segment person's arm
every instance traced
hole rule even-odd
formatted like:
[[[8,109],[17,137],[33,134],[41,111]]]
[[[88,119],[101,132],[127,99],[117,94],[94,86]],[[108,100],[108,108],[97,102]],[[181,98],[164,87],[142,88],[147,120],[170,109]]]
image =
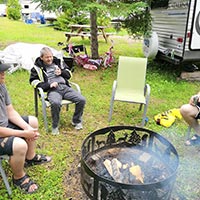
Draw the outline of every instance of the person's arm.
[[[64,67],[61,72],[61,74],[64,78],[68,80],[72,78],[72,73],[66,63],[64,63],[63,66]]]
[[[61,76],[66,79],[68,80],[72,78],[72,73],[69,69],[65,68],[61,71]]]
[[[34,67],[31,69],[31,71],[29,81],[29,82],[34,88],[39,87],[41,87],[45,92],[49,90],[50,88],[50,83],[49,85],[48,81],[42,80],[40,80],[40,78],[38,74],[38,73]],[[40,75],[43,76],[43,74]],[[40,71],[39,73],[41,73]]]
[[[61,64],[62,61],[56,57],[54,57],[53,62],[54,64],[58,66],[60,70],[58,70],[57,75],[61,75],[65,80],[70,80],[68,79],[72,78],[72,73],[69,69],[69,68],[65,62],[62,63],[63,64],[61,69]]]
[[[9,121],[18,126],[24,130],[27,130],[32,128],[30,125],[23,120],[18,112],[13,108],[12,104],[11,104],[7,106],[7,112]]]
[[[198,105],[199,107],[200,101],[200,92],[196,93],[198,94],[192,96],[189,101],[190,106],[191,105],[196,106]]]
[[[33,140],[37,139],[39,135],[38,130],[34,129],[27,123],[23,120],[17,111],[13,108],[12,104],[11,104],[7,106],[7,112],[9,121],[15,124],[24,130],[19,130],[13,129],[6,127],[0,127],[0,137],[14,136],[21,137],[28,139],[33,139]]]

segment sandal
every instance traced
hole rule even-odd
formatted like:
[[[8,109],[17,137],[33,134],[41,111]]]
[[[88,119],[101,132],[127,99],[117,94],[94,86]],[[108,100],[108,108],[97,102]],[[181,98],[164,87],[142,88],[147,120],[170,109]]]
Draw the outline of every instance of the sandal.
[[[37,165],[49,162],[51,161],[51,157],[43,155],[44,154],[36,154],[33,159],[29,160],[27,158],[25,162],[25,167],[36,165]]]
[[[18,187],[24,192],[28,194],[31,194],[37,191],[38,189],[38,187],[37,184],[31,180],[29,176],[26,174],[21,178],[19,179],[14,179],[13,177],[13,184],[17,187]],[[30,190],[32,185],[36,185],[37,187],[37,188],[36,188],[31,191]]]
[[[200,145],[200,136],[196,134],[192,137],[192,138],[186,141],[185,144],[187,146],[193,146]]]

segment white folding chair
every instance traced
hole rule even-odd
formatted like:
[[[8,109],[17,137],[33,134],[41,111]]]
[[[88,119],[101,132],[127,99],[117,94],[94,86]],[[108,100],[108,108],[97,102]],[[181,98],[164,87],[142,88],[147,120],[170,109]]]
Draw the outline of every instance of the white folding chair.
[[[41,101],[42,107],[42,111],[44,123],[44,126],[47,132],[48,132],[48,122],[46,109],[51,106],[50,105],[50,104],[46,97],[47,97],[42,88],[34,88],[34,96],[35,112],[35,116],[38,117],[38,99],[42,100]],[[75,88],[74,89],[80,93],[81,93],[81,89],[80,89],[79,85],[73,82],[70,82],[71,87]],[[62,100],[62,105],[65,105],[66,106],[66,110],[68,110],[69,103],[70,104],[74,104],[70,101],[66,100]]]
[[[2,165],[2,160],[7,158],[7,156],[0,156],[0,172],[2,177],[7,190],[9,195],[11,195],[12,191],[11,192],[11,187],[10,186],[6,175]]]

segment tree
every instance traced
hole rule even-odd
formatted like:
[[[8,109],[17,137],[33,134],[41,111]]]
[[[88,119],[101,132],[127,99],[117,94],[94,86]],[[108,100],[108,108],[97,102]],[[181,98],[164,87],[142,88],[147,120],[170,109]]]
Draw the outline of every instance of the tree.
[[[0,0],[0,4],[6,4],[7,2],[7,0]]]
[[[9,19],[18,20],[21,18],[21,7],[18,0],[8,0],[7,5],[7,15]]]
[[[124,22],[124,27],[127,29],[130,34],[139,35],[149,35],[151,31],[151,19],[150,8],[146,3],[142,2],[138,2],[136,3],[131,5],[126,18]]]
[[[55,1],[45,0],[33,0],[33,2],[39,2],[42,9],[42,10],[53,11],[59,13],[76,10],[76,12],[82,11],[91,13],[90,14],[91,36],[91,53],[92,58],[98,58],[99,54],[98,53],[98,41],[97,32],[98,34],[97,25],[97,19],[98,13],[102,12],[102,10],[108,10],[110,14],[115,16],[119,16],[119,13],[123,18],[127,18],[127,14],[129,14],[134,13],[133,9],[135,8],[138,10],[146,10],[143,8],[148,6],[148,5],[146,1],[132,0],[83,0],[85,1],[79,0],[59,0]],[[136,3],[137,3],[138,6],[142,6],[142,8],[141,9],[136,6],[131,6]],[[141,26],[141,23],[136,25]],[[130,29],[130,32],[134,30]],[[140,4],[137,2],[141,2]],[[127,26],[129,25],[127,22]]]

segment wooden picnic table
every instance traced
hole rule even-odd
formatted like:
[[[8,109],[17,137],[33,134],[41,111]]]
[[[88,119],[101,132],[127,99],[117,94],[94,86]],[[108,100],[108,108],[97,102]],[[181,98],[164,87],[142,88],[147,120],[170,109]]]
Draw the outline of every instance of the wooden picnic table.
[[[89,25],[82,25],[76,24],[74,25],[70,25],[69,27],[71,28],[71,32],[65,32],[65,36],[67,37],[67,43],[71,38],[72,37],[78,36],[82,37],[83,40],[85,36],[86,37],[90,38],[91,36],[90,32],[91,26]],[[111,33],[107,33],[105,32],[105,28],[108,28],[105,26],[97,26],[98,30],[98,36],[101,35],[103,36],[106,42],[107,42],[107,39]]]

